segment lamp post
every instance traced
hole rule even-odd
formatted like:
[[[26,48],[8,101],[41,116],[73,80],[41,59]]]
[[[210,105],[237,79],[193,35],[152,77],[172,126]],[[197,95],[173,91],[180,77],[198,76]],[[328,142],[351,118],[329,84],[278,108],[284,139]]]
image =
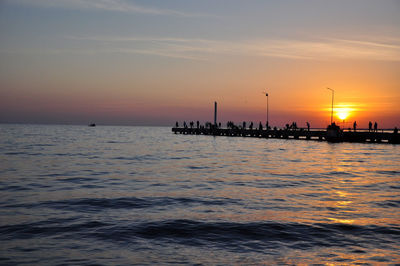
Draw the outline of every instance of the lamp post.
[[[334,90],[330,88],[327,88],[327,89],[332,91],[332,100],[331,115],[331,125],[333,121],[333,110],[334,96]]]
[[[214,105],[214,125],[217,126],[217,103],[215,100]]]
[[[267,129],[266,127],[267,131],[269,128],[269,114],[268,110],[269,112],[268,107],[268,93],[266,93],[267,101],[267,121],[266,125]]]

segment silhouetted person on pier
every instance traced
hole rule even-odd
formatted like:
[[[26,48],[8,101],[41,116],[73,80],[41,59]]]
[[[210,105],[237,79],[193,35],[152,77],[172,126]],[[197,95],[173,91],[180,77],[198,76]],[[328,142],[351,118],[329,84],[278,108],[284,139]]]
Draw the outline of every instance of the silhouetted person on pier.
[[[219,128],[221,128],[221,122],[219,122],[218,125]]]
[[[246,129],[246,122],[244,120],[243,125],[243,129]]]
[[[269,128],[269,124],[267,120],[266,125],[266,130],[270,129]]]
[[[190,123],[190,128],[192,129],[194,125],[194,122],[192,120]]]
[[[376,121],[374,124],[374,131],[377,132],[378,130],[378,126]]]
[[[353,126],[354,132],[356,132],[356,129],[357,125],[356,121],[354,121]]]
[[[227,124],[227,128],[233,129],[238,127],[234,124],[234,122],[233,121],[228,121]]]
[[[398,134],[398,128],[396,126],[394,129],[394,134]]]
[[[198,120],[196,123],[197,127],[198,130],[200,124]]]
[[[263,129],[263,127],[261,121],[259,123],[259,130],[262,131]]]
[[[178,124],[177,120],[175,126],[176,124],[176,128],[180,127],[179,126],[179,122]]]
[[[369,132],[373,131],[372,130],[372,123],[373,122],[369,121]]]
[[[184,128],[187,128],[187,125],[185,120],[184,123]]]
[[[310,123],[308,122],[306,122],[308,132],[309,130],[310,132]]]
[[[251,131],[253,128],[253,122],[251,122],[249,128]]]

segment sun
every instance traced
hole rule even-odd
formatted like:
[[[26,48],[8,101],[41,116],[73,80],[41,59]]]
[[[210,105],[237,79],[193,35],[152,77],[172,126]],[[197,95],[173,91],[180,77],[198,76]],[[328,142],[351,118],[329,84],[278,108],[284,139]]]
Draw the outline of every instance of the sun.
[[[329,112],[330,116],[333,113],[337,120],[344,122],[345,120],[354,119],[356,118],[361,109],[360,110],[359,104],[344,102],[346,103],[341,102],[337,104],[336,104],[333,110],[330,108],[325,108],[324,110]]]
[[[349,108],[338,108],[336,111],[336,113],[337,117],[341,120],[345,120],[348,116],[349,118],[350,112]]]
[[[341,120],[344,120],[350,115],[346,112],[338,112],[337,115]]]

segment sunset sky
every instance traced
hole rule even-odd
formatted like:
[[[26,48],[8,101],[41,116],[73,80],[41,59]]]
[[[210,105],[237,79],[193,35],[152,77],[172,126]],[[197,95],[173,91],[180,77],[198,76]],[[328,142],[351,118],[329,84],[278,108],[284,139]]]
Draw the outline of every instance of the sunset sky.
[[[120,125],[172,125],[177,121],[189,120],[212,121],[214,101],[218,101],[219,121],[266,121],[266,91],[269,95],[269,119],[271,125],[282,126],[293,121],[303,127],[308,120],[312,127],[324,127],[330,122],[331,92],[327,87],[335,90],[335,121],[344,123],[337,113],[346,113],[345,126],[350,127],[356,119],[359,127],[367,127],[368,121],[377,121],[380,127],[392,128],[400,124],[400,1],[341,0],[329,1],[203,0],[199,1],[177,0],[140,1],[120,0],[0,0],[0,123],[11,123],[101,124]]]

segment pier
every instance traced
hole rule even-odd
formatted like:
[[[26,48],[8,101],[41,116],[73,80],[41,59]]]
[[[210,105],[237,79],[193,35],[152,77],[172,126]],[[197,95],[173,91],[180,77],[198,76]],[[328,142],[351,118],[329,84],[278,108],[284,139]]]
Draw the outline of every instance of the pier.
[[[328,141],[332,141],[329,135],[327,130],[316,130],[298,129],[294,130],[290,129],[261,129],[225,128],[221,128],[214,126],[202,127],[197,128],[183,127],[173,127],[172,132],[176,134],[195,135],[225,136],[234,137],[243,137],[266,138],[284,139],[307,140]],[[338,136],[334,138],[334,142],[349,142],[372,143],[381,143],[400,144],[400,134],[394,131],[390,132],[354,131],[340,131]]]

